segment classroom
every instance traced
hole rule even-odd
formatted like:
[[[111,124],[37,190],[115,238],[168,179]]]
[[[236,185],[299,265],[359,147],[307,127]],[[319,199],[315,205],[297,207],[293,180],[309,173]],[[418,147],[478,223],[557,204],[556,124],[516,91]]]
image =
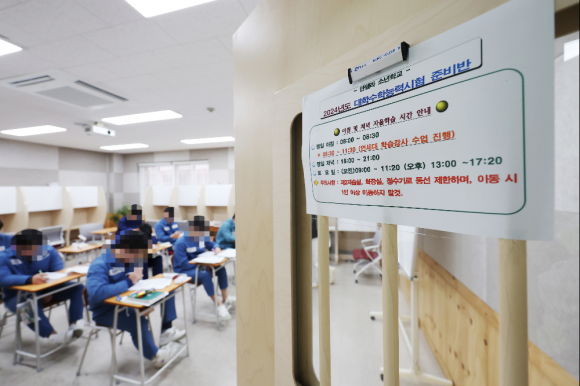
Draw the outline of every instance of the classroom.
[[[327,386],[580,386],[580,301],[579,0],[0,0],[0,386],[64,385]]]

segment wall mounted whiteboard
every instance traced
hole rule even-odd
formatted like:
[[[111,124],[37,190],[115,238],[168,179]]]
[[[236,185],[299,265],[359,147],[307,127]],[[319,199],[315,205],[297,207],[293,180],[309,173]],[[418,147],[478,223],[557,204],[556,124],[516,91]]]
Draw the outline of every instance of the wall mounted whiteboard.
[[[0,214],[12,214],[16,213],[17,209],[17,187],[0,187]]]
[[[63,209],[63,200],[62,187],[51,187],[48,186],[44,187],[22,187],[28,208],[28,212],[37,212],[59,210]]]
[[[84,208],[97,207],[99,203],[98,200],[98,186],[80,186],[78,187],[67,187],[72,199],[73,208]]]

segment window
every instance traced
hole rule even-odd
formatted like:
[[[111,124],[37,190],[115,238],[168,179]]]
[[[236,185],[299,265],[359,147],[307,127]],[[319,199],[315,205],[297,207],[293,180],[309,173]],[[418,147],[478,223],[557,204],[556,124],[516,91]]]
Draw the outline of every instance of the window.
[[[203,185],[209,183],[209,161],[193,161],[189,162],[160,163],[150,164],[139,164],[140,190],[140,201],[143,206],[145,194],[149,186],[168,186],[191,185]]]

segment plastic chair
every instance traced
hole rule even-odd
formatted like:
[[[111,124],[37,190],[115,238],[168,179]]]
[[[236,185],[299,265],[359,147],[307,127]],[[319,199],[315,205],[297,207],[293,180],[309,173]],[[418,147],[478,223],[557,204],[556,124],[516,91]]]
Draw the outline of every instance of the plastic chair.
[[[370,239],[364,239],[361,241],[362,249],[361,257],[358,261],[353,268],[355,275],[355,283],[358,283],[358,277],[365,271],[370,268],[374,269],[382,276],[382,271],[378,264],[382,259],[380,248],[381,238],[381,231],[380,229],[375,232],[374,238]],[[360,266],[364,266],[360,270],[356,271]]]
[[[39,227],[39,231],[43,233],[43,235],[47,237],[48,243],[50,246],[65,245],[64,233],[64,229],[62,225],[53,226],[40,228]]]

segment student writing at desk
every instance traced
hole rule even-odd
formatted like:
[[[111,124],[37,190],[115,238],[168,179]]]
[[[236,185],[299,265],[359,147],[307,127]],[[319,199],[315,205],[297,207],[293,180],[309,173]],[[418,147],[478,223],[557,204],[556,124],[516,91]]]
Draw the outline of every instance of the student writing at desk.
[[[174,222],[174,207],[167,207],[164,211],[163,215],[163,219],[156,223],[154,227],[157,238],[161,243],[169,242],[174,245],[181,234],[180,228],[178,224]]]
[[[46,272],[55,272],[63,269],[63,263],[58,253],[53,247],[48,245],[46,237],[39,230],[27,229],[17,234],[12,238],[11,249],[0,253],[0,286],[3,287],[5,305],[10,311],[15,312],[17,304],[26,301],[25,295],[21,295],[21,299],[17,299],[17,292],[9,287],[31,284],[42,284],[47,282]],[[82,335],[82,320],[83,314],[82,285],[74,285],[69,289],[58,292],[50,296],[38,301],[39,335],[56,343],[69,343]],[[43,312],[43,302],[58,301],[64,301],[70,299],[69,316],[69,330],[65,332],[56,332]],[[53,291],[57,288],[61,288],[72,285],[68,283],[47,289],[44,293]],[[31,310],[27,309],[24,320],[32,320]],[[34,331],[34,323],[29,323],[28,327]]]
[[[216,241],[222,249],[235,249],[235,213],[232,218],[225,221],[221,226],[218,232],[216,237]]]
[[[131,209],[127,213],[127,215],[121,218],[118,223],[116,235],[118,235],[122,232],[128,230],[138,230],[139,227],[144,221],[142,213],[142,209],[140,205],[135,204],[131,206]]]
[[[194,259],[199,255],[207,250],[213,251],[217,254],[221,252],[220,245],[210,241],[210,233],[209,222],[206,222],[203,216],[195,216],[193,221],[188,222],[189,231],[185,233],[183,237],[179,238],[174,247],[174,271],[177,273],[185,273],[190,277],[195,278],[197,266],[189,264],[189,261]],[[235,298],[228,295],[228,280],[225,268],[216,272],[218,279],[218,284],[222,292],[224,305],[218,299],[218,314],[223,321],[232,318],[226,306],[235,305]],[[198,274],[198,280],[203,283],[206,292],[212,299],[215,302],[214,286],[212,280],[212,274],[208,271],[200,271]]]
[[[0,233],[0,253],[11,248],[11,244],[12,236],[5,234]],[[1,231],[3,227],[3,223],[0,219],[0,231]]]
[[[87,276],[87,289],[90,309],[93,313],[93,319],[98,324],[113,327],[115,306],[104,303],[106,299],[125,292],[134,284],[143,277],[143,265],[148,256],[148,249],[152,248],[152,243],[148,236],[141,232],[129,230],[121,232],[103,254],[92,263]],[[187,332],[172,327],[172,321],[176,319],[176,314],[174,297],[165,302],[165,310],[162,323],[162,332],[160,340],[160,349],[155,345],[152,334],[149,330],[145,316],[141,320],[141,331],[144,357],[153,361],[157,368],[163,367],[169,359],[173,357],[179,349],[179,345],[170,343],[182,339]],[[118,329],[129,332],[135,347],[138,348],[136,315],[134,309],[129,309],[118,314]]]
[[[153,276],[163,273],[163,260],[162,256],[155,254],[157,255],[150,255],[144,264],[143,277],[144,279],[148,279],[148,268],[151,267],[153,272]],[[151,240],[153,245],[157,244],[158,240],[154,234],[153,236],[153,230],[149,224],[145,223],[139,227],[139,230],[148,236]]]

